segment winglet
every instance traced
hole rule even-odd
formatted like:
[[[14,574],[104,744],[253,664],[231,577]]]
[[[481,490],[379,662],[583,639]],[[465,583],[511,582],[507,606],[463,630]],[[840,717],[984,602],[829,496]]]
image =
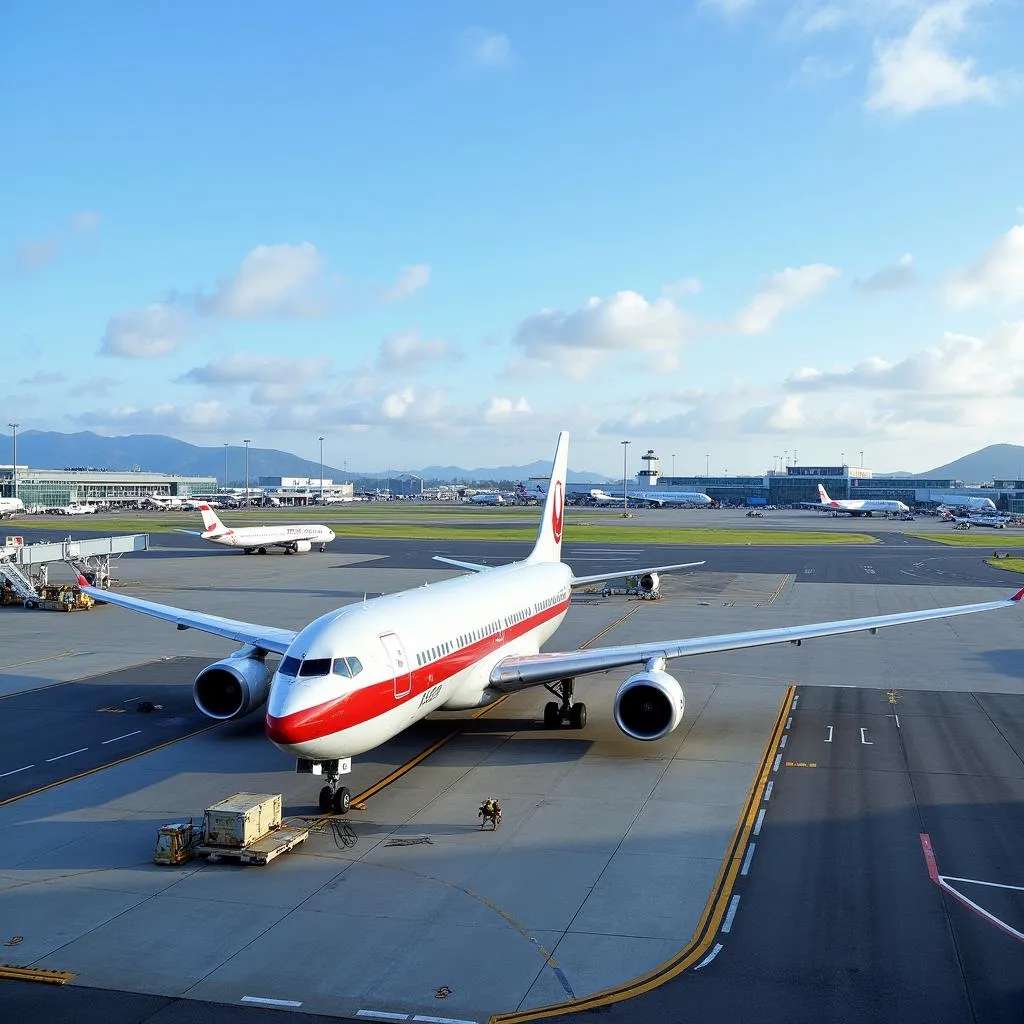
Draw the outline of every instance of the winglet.
[[[1010,600],[1015,603],[1020,603],[1024,595],[1024,588],[1021,588]]]

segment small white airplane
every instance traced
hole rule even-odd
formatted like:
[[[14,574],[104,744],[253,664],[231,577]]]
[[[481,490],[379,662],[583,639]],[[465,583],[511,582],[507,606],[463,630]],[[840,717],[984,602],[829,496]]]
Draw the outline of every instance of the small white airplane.
[[[875,499],[831,499],[823,485],[818,484],[819,503],[801,502],[802,505],[828,510],[834,517],[844,513],[854,516],[872,516],[874,512],[893,513],[909,513],[909,507],[901,501],[897,500]]]
[[[265,730],[272,743],[297,759],[297,771],[324,778],[318,804],[323,811],[347,812],[352,796],[339,780],[351,769],[351,758],[383,744],[435,710],[460,711],[486,707],[507,693],[542,685],[558,698],[544,707],[545,726],[585,728],[586,705],[573,701],[575,677],[637,666],[616,690],[611,712],[618,729],[636,741],[656,741],[675,730],[684,717],[683,687],[665,668],[670,659],[870,630],[882,627],[1017,607],[1024,589],[1009,598],[981,603],[694,638],[658,640],[582,650],[540,651],[566,615],[573,587],[600,581],[690,568],[699,562],[579,577],[561,560],[568,433],[560,433],[536,543],[524,561],[493,567],[434,556],[469,572],[443,581],[345,606],[317,618],[300,631],[239,621],[95,589],[79,574],[81,590],[103,601],[241,643],[240,650],[202,670],[194,683],[194,703],[208,718],[236,719],[266,705]],[[267,654],[283,655],[275,671],[266,665]]]
[[[242,548],[246,554],[266,554],[269,547],[282,547],[287,554],[309,552],[314,544],[318,545],[322,553],[326,545],[337,537],[330,528],[317,524],[257,526],[232,529],[225,526],[207,502],[199,502],[198,508],[202,515],[205,529],[201,532],[186,530],[177,531],[198,536],[205,540],[224,546]]]
[[[713,504],[713,499],[708,495],[702,492],[688,492],[648,490],[646,491],[628,491],[628,498],[632,501],[653,507],[680,506],[686,506],[705,507]]]
[[[473,495],[470,499],[471,503],[496,506],[506,504],[504,497],[500,492],[481,492]]]
[[[18,498],[12,498],[0,497],[0,518],[7,517],[12,518],[17,514],[25,512],[24,502]]]
[[[1007,518],[998,516],[976,515],[977,516],[958,517],[953,515],[952,520],[956,527],[968,529],[973,526],[988,527],[998,529],[1004,529],[1009,521]]]
[[[938,506],[938,513],[943,514],[956,512],[983,513],[994,513],[998,510],[992,499],[986,497],[968,496],[961,496],[944,502]]]

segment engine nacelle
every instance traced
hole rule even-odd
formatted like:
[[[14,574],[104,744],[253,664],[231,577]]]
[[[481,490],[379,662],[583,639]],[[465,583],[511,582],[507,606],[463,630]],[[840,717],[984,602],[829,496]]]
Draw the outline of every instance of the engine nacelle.
[[[250,648],[243,648],[241,652],[208,666],[197,677],[194,684],[193,695],[195,705],[205,716],[219,720],[228,720],[241,717],[255,710],[264,704],[269,696],[272,673],[266,665],[263,655]]]
[[[644,671],[628,678],[618,688],[614,699],[613,710],[614,720],[622,732],[634,739],[642,741],[655,741],[671,733],[682,721],[685,703],[682,688],[676,679],[664,671]]]
[[[312,545],[311,541],[307,540],[300,540],[295,542],[294,547],[294,551],[303,553],[311,551]]]
[[[647,573],[639,577],[638,582],[638,587],[643,593],[652,594],[657,593],[660,588],[660,576],[656,573]]]

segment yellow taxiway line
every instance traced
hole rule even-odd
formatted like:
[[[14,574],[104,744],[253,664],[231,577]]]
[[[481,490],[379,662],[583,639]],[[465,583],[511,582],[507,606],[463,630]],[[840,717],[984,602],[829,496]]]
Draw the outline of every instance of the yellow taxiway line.
[[[703,912],[689,942],[676,955],[653,970],[626,983],[579,998],[528,1010],[496,1014],[490,1017],[489,1024],[515,1024],[599,1009],[643,994],[659,987],[701,961],[713,945],[730,901],[750,834],[753,828],[759,803],[772,766],[773,756],[783,733],[796,688],[790,684],[787,689],[757,771],[748,793],[744,808]]]

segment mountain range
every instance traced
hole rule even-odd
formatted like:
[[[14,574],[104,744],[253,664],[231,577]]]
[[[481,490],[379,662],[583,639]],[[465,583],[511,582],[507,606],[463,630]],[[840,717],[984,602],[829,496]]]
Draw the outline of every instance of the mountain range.
[[[66,433],[29,430],[18,433],[18,463],[35,468],[56,468],[75,467],[125,471],[133,469],[196,476],[213,476],[222,482],[225,471],[225,446],[198,446],[164,435],[142,434],[114,437],[88,432]],[[528,464],[469,468],[450,465],[431,465],[418,469],[400,470],[396,468],[350,472],[324,464],[323,477],[335,480],[375,480],[410,472],[428,481],[486,482],[528,480],[532,477],[547,477],[551,463],[539,459]],[[926,472],[883,474],[911,478],[945,478],[961,480],[968,484],[1003,479],[1024,479],[1024,445],[994,444]],[[250,447],[248,453],[249,481],[265,476],[319,477],[321,464],[284,451]],[[241,445],[227,446],[228,479],[235,484],[244,480],[245,451]],[[611,484],[619,481],[601,474],[569,469],[569,480]],[[0,440],[0,461],[5,461],[12,441],[9,434],[5,441]]]
[[[195,476],[212,476],[222,483],[225,475],[225,446],[198,446],[164,435],[142,434],[114,437],[88,432],[67,433],[27,430],[18,433],[18,464],[35,468],[83,468],[120,471],[138,470]],[[411,473],[425,480],[483,482],[528,480],[532,476],[548,476],[551,463],[539,460],[526,465],[470,469],[453,466],[429,466],[422,469],[401,470],[394,467],[375,471],[347,471],[324,463],[323,474],[327,480],[379,480]],[[248,452],[248,476],[251,483],[263,476],[320,477],[321,464],[283,451],[250,446]],[[240,484],[244,481],[246,453],[243,446],[231,445],[227,447],[227,475],[230,482]],[[609,483],[612,479],[599,474],[569,469],[568,479]],[[5,440],[0,439],[0,464],[10,459],[12,439],[9,434]]]

